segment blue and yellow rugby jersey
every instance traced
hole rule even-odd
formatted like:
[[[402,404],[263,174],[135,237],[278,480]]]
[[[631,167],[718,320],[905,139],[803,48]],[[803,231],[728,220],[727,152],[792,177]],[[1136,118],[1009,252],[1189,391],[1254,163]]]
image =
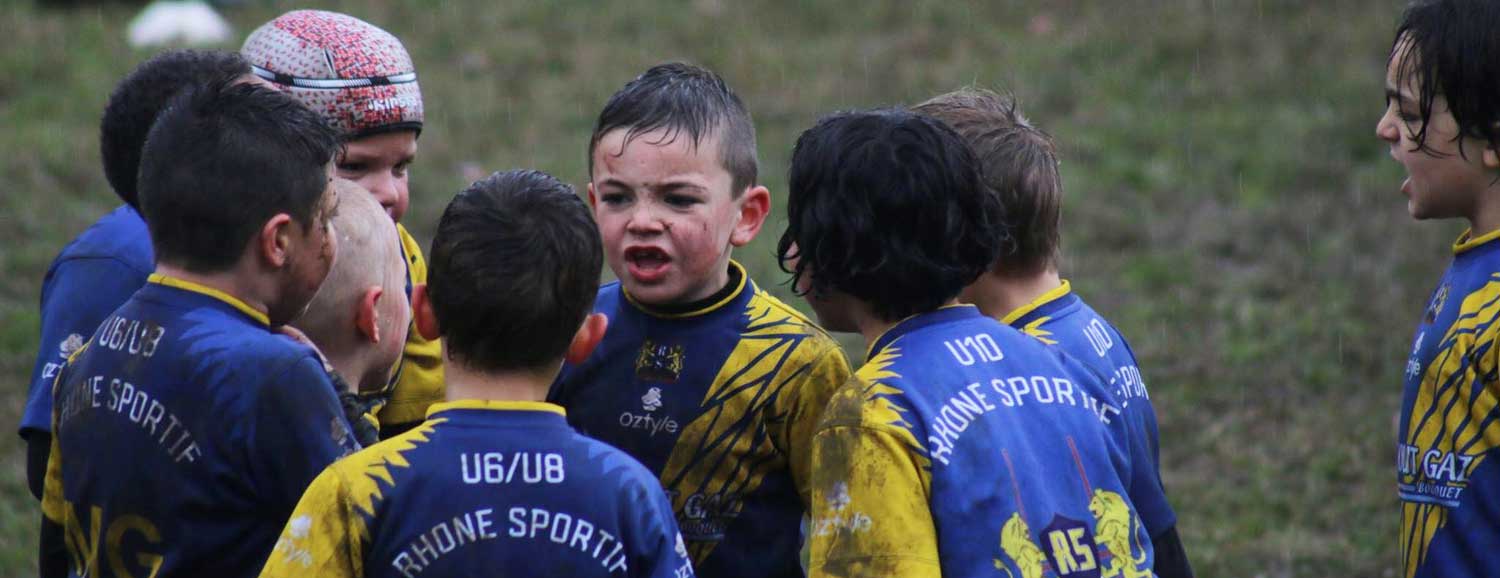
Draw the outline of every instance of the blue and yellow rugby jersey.
[[[29,383],[28,397],[19,429],[24,438],[32,431],[51,432],[52,386],[57,373],[69,356],[84,344],[104,319],[144,285],[154,269],[153,253],[146,225],[139,213],[129,205],[123,205],[101,218],[66,246],[51,264],[44,279],[40,300],[41,330],[40,350]]]
[[[445,400],[445,393],[440,340],[428,340],[422,337],[414,325],[408,328],[407,339],[400,364],[393,376],[391,389],[375,415],[384,434],[399,433],[422,422],[430,405]],[[427,265],[419,244],[401,224],[396,224],[403,256],[407,265],[406,295],[409,301],[413,286],[427,282]]]
[[[985,316],[972,306],[951,306],[903,320],[872,343],[869,360],[831,400],[814,441],[810,576],[962,577],[1004,575],[1017,577],[1092,576],[1149,577],[1153,563],[1151,543],[1125,490],[1131,471],[1127,450],[1111,430],[1122,424],[1116,399],[1091,371],[1066,355]]]
[[[656,474],[669,497],[699,574],[716,577],[800,575],[801,522],[807,501],[810,437],[830,395],[851,373],[836,342],[785,304],[758,289],[737,263],[731,263],[733,290],[722,301],[698,311],[672,316],[655,314],[634,303],[616,282],[604,285],[598,295],[594,309],[609,316],[609,329],[600,345],[583,365],[565,366],[549,398],[567,408],[569,421],[581,432],[627,452]]]
[[[1176,517],[1166,497],[1160,475],[1159,456],[1159,432],[1156,415],[1135,356],[1122,334],[1073,292],[1069,282],[1064,280],[1061,286],[1041,296],[1033,302],[1006,315],[1002,322],[1059,348],[1105,377],[1120,406],[1122,417],[1131,432],[1131,460],[1133,476],[1128,485],[1129,495],[1150,535],[1154,536],[1175,526]]]
[[[270,332],[264,315],[225,293],[170,277],[152,275],[149,283],[105,320],[85,347],[61,371],[54,390],[54,434],[43,503],[45,545],[48,535],[65,542],[69,576],[252,576],[264,562],[303,490],[324,467],[357,448],[324,368],[312,349]]]
[[[687,578],[693,573],[664,493],[649,471],[624,453],[576,433],[567,425],[561,408],[547,403],[467,400],[434,404],[424,424],[336,463],[313,482],[293,513],[261,577],[365,577],[530,576]]]
[[[1496,344],[1500,331],[1500,236],[1500,230],[1471,240],[1466,231],[1454,245],[1455,256],[1430,299],[1417,330],[1407,366],[1397,449],[1398,493],[1402,503],[1400,543],[1404,577],[1459,577],[1500,575],[1500,487],[1500,464],[1491,463],[1500,447],[1500,388]]]

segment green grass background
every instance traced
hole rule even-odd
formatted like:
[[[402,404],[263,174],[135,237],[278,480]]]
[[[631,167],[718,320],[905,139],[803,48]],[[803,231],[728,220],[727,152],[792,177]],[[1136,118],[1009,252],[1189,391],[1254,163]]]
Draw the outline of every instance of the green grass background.
[[[1462,224],[1411,222],[1397,190],[1402,173],[1372,134],[1379,113],[1384,59],[1402,4],[1391,0],[1218,0],[758,1],[518,2],[378,0],[310,3],[349,12],[399,34],[417,61],[428,112],[406,223],[425,240],[447,199],[479,173],[518,167],[540,168],[582,186],[587,138],[594,114],[612,91],[654,62],[682,58],[718,69],[742,95],[758,122],[763,180],[780,198],[791,141],[820,115],[838,109],[911,103],[970,83],[1015,92],[1034,121],[1057,136],[1064,154],[1066,278],[1132,340],[1160,414],[1163,472],[1190,557],[1202,576],[1394,576],[1397,515],[1392,470],[1393,429],[1409,332]],[[18,0],[0,4],[0,247],[0,426],[17,423],[37,347],[39,287],[45,268],[63,244],[116,204],[99,170],[96,121],[112,84],[149,53],[127,48],[123,30],[137,7],[111,3],[64,10]],[[33,569],[37,508],[25,490],[22,446],[13,434],[0,434],[0,575],[28,575]],[[771,253],[783,222],[778,212],[755,242],[737,254],[763,286],[789,298]],[[250,1],[226,12],[240,36],[296,3]]]

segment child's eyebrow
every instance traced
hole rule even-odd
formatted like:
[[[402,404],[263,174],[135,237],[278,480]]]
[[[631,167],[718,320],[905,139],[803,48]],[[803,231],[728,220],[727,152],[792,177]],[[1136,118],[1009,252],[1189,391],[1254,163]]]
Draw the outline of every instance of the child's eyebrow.
[[[706,188],[698,183],[681,181],[667,181],[669,182],[660,183],[652,187],[653,190],[660,193],[666,193],[688,191],[705,192]]]
[[[631,187],[626,183],[616,178],[611,177],[597,183],[596,184],[597,188],[608,187],[623,189],[630,189]]]
[[[1411,104],[1414,100],[1395,88],[1388,85],[1385,89],[1385,96],[1387,100],[1395,100],[1404,104]]]

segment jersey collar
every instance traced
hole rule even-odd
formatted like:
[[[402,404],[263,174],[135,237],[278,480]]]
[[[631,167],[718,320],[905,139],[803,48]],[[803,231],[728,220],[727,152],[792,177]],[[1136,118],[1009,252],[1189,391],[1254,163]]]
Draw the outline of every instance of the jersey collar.
[[[1060,301],[1071,294],[1070,281],[1062,280],[1059,286],[1046,292],[1027,304],[1007,314],[1000,320],[1002,324],[1010,325],[1039,309],[1049,304]]]
[[[741,296],[745,291],[749,283],[748,275],[740,264],[731,259],[729,263],[729,267],[738,271],[738,281],[733,290],[720,299],[693,310],[679,313],[666,313],[639,302],[625,290],[623,284],[620,287],[621,293],[632,306],[639,310],[652,316],[667,319],[682,319],[703,316],[721,309]]]
[[[1486,244],[1500,238],[1500,230],[1496,230],[1476,238],[1471,239],[1472,229],[1468,229],[1462,233],[1453,245],[1453,251],[1455,255],[1461,254]]]
[[[225,292],[193,282],[158,273],[152,273],[148,278],[148,283],[152,283],[200,294],[214,298],[231,306],[263,325],[269,327],[269,318],[266,314],[250,306],[243,301]]]
[[[565,416],[565,410],[560,406],[546,402],[530,401],[510,401],[488,400],[465,399],[435,403],[430,406],[426,416],[430,418],[441,412],[453,410],[478,410],[536,412],[553,413],[559,416]]]
[[[867,359],[871,358],[885,348],[889,346],[902,336],[928,326],[951,321],[983,316],[976,307],[969,304],[956,304],[942,307],[929,312],[916,314],[902,320],[892,327],[888,329],[872,342],[866,354]]]

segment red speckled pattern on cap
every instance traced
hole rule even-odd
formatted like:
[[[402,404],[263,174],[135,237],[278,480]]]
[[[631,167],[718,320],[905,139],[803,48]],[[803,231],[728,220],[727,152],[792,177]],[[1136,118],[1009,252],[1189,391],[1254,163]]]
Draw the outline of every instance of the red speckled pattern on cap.
[[[286,13],[252,32],[243,44],[242,53],[250,63],[279,75],[312,80],[341,80],[382,78],[415,72],[412,60],[400,41],[388,32],[351,16],[327,11],[299,10]],[[423,107],[419,87],[415,81],[395,84],[341,88],[311,88],[272,81],[315,111],[332,120],[338,128],[351,135],[358,135],[394,125],[409,125],[418,129],[423,119]]]

